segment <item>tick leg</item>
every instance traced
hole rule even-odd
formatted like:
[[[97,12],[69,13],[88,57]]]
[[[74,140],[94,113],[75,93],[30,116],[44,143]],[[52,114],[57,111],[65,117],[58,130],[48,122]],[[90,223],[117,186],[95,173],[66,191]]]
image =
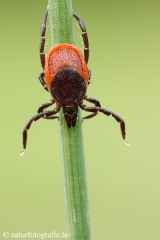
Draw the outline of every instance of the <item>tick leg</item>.
[[[47,103],[43,104],[39,107],[37,112],[39,113],[44,111],[43,110],[50,106],[54,104],[55,102],[52,98],[51,101]],[[53,119],[58,118],[59,120],[59,117],[57,116],[43,116],[44,119]]]
[[[60,111],[60,107],[59,106],[55,106],[57,107],[53,110],[44,112],[41,112],[30,118],[26,125],[25,126],[23,130],[23,146],[24,150],[26,149],[27,141],[27,131],[30,129],[32,122],[36,121],[41,118],[46,117],[48,117],[54,115]],[[24,151],[20,154],[23,155]]]
[[[43,20],[42,21],[41,30],[40,45],[40,56],[41,64],[44,71],[45,63],[45,56],[44,49],[46,38],[45,39],[46,27],[46,23],[48,15],[48,11],[47,11],[44,16]]]
[[[80,108],[88,112],[92,112],[93,113],[83,118],[84,119],[88,119],[93,117],[97,115],[99,113],[97,112],[102,112],[104,114],[108,116],[110,116],[114,117],[116,121],[120,123],[120,126],[122,137],[124,140],[126,136],[125,127],[125,123],[124,121],[120,116],[113,112],[109,110],[102,108],[101,107],[101,106],[98,100],[93,98],[88,98],[87,95],[84,99],[90,102],[95,104],[95,107],[85,107],[87,106],[83,104],[79,104]],[[130,144],[126,142],[127,146],[128,145]]]
[[[76,19],[77,20],[82,31],[82,35],[84,44],[84,55],[86,63],[86,64],[88,63],[89,55],[89,43],[87,34],[85,25],[83,21],[78,15],[74,14],[73,15]]]
[[[100,107],[101,107],[100,103],[97,99],[93,98],[88,98],[86,95],[84,98],[85,100],[94,104],[95,104],[95,107],[86,107],[86,105],[82,104],[79,105],[81,108],[82,109],[89,112],[93,112],[93,113],[83,118],[84,119],[88,119],[93,117],[97,115]]]
[[[88,115],[85,117],[84,116],[82,120],[87,119],[89,119],[97,115],[99,110],[99,107],[85,107],[87,106],[83,104],[79,104],[80,108],[83,110],[87,111],[88,112],[92,112],[92,114]]]
[[[50,120],[57,119],[59,120],[59,116],[53,116],[56,114],[54,113],[52,114],[48,116],[49,115],[44,115],[43,118],[46,119]],[[48,112],[48,111],[47,110],[47,112]]]
[[[86,96],[85,95],[84,99],[89,102],[94,103],[96,107],[101,107],[100,103],[97,99],[93,98],[89,98]]]
[[[120,123],[121,132],[122,136],[122,137],[124,140],[126,136],[125,127],[125,122],[124,121],[120,116],[113,112],[109,110],[103,108],[99,108],[99,112],[101,112],[106,115],[109,116],[110,116],[114,117],[116,121]]]
[[[38,108],[37,113],[44,112],[42,111],[55,103],[56,102],[52,99],[51,98],[50,102],[43,104]]]
[[[91,82],[90,81],[91,75],[91,71],[92,70],[88,69],[88,86]]]
[[[39,74],[38,78],[40,82],[46,91],[48,91],[48,89],[45,82],[44,77],[44,71],[43,71]]]

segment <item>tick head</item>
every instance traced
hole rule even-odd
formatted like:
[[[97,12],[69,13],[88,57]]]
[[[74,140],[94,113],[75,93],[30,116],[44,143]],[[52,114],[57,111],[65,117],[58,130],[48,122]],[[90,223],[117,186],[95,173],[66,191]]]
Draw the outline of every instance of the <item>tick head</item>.
[[[75,126],[76,124],[78,109],[78,107],[77,103],[75,103],[71,105],[66,105],[63,107],[63,111],[65,119],[66,122],[68,127],[70,127],[70,128]]]

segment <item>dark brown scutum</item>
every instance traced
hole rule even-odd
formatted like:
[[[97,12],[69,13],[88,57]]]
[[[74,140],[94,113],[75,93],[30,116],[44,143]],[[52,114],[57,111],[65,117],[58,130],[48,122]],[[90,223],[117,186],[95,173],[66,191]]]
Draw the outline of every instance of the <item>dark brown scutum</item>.
[[[53,82],[51,84],[50,91],[52,95],[56,102],[57,102],[62,106],[69,105],[67,106],[72,105],[76,103],[80,103],[83,99],[85,95],[86,91],[86,86],[84,81],[79,72],[74,69],[68,68],[63,68],[62,70],[58,71],[54,78]]]

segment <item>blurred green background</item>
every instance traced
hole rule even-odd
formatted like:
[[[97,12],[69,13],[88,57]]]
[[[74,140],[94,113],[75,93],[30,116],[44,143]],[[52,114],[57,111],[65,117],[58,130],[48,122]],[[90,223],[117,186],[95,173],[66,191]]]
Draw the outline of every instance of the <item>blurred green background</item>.
[[[159,90],[160,86],[160,2],[156,0],[124,1],[112,0],[87,1],[83,0],[79,1],[73,0],[73,10],[84,19],[87,29],[90,43],[90,54],[89,67],[92,71],[91,84],[88,89],[88,96],[98,98],[104,108],[111,109],[126,120],[127,139],[132,143],[129,148],[122,142],[119,126],[115,120],[100,113],[96,118],[84,121],[83,128],[90,213],[91,231],[92,239],[123,240],[160,240],[160,155],[158,151],[159,146],[160,124]],[[68,232],[63,187],[63,181],[59,142],[58,122],[41,120],[33,124],[29,133],[27,150],[21,159],[18,154],[22,149],[22,130],[28,119],[35,114],[40,105],[50,100],[50,96],[40,85],[37,77],[41,69],[39,58],[39,42],[41,21],[46,10],[47,0],[41,1],[36,0],[21,1],[23,0],[9,1],[1,0],[0,13],[1,36],[0,41],[0,64],[1,80],[0,95],[1,109],[0,126],[1,130],[0,173],[1,178],[0,229],[1,240],[3,231],[16,232]],[[81,48],[80,30],[75,25],[76,45]],[[49,41],[46,47],[47,52],[51,45]]]

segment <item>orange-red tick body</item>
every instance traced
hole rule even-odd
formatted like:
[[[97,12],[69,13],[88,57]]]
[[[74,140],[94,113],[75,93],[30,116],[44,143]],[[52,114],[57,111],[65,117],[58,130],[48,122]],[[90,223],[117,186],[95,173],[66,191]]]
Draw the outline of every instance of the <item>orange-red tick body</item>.
[[[45,67],[45,80],[48,90],[50,90],[50,86],[53,81],[55,76],[58,71],[64,68],[72,68],[78,71],[82,78],[83,78],[86,85],[87,87],[88,85],[88,69],[86,63],[82,54],[76,46],[68,44],[58,44],[50,49],[48,53],[46,54]]]
[[[59,44],[51,48],[45,58],[44,75],[45,82],[48,90],[51,93],[52,97],[57,104],[59,106],[63,108],[65,119],[68,127],[74,127],[76,123],[78,109],[78,105],[81,104],[86,94],[89,78],[89,71],[85,60],[82,54],[76,46],[69,44],[65,43],[63,44]]]

